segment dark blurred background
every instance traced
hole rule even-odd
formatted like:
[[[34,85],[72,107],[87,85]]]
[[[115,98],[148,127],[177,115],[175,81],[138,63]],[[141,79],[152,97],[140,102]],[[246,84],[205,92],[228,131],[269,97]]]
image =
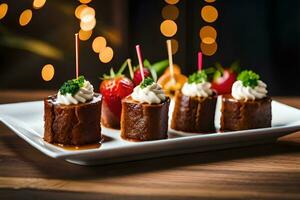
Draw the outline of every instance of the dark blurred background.
[[[197,69],[197,53],[200,49],[201,40],[199,34],[201,27],[209,25],[215,28],[217,32],[217,37],[214,45],[217,45],[217,51],[210,56],[204,56],[204,67],[209,67],[218,61],[224,66],[230,66],[233,62],[238,60],[242,68],[252,69],[261,75],[262,79],[267,83],[271,95],[300,95],[300,38],[300,0],[228,0],[224,1],[218,0],[212,2],[201,0],[181,0],[177,3],[173,0],[178,11],[178,17],[174,20],[177,25],[177,33],[170,38],[178,40],[178,50],[174,55],[174,62],[180,66],[184,74],[189,74]],[[65,80],[75,77],[74,34],[80,30],[80,20],[74,16],[75,8],[85,1],[71,0],[47,0],[44,6],[39,9],[33,9],[33,0],[14,1],[10,0],[0,0],[8,5],[8,12],[0,21],[0,53],[1,57],[0,72],[0,89],[57,89]],[[80,72],[96,86],[100,83],[99,78],[112,67],[116,69],[123,63],[126,58],[131,57],[134,64],[137,63],[135,45],[140,44],[143,52],[143,56],[152,62],[167,59],[166,40],[160,29],[161,23],[165,20],[162,15],[163,8],[168,5],[168,0],[93,0],[87,5],[95,9],[97,22],[90,39],[80,42]],[[107,41],[107,46],[112,47],[114,53],[111,61],[107,63],[100,62],[99,55],[92,50],[93,39],[102,35]],[[201,18],[201,9],[207,5],[215,7],[219,13],[215,22],[209,23]],[[50,81],[44,81],[41,75],[42,67],[47,64],[52,64],[56,72]],[[25,26],[21,26],[19,21],[20,15],[25,9],[31,9],[33,13],[31,21]]]

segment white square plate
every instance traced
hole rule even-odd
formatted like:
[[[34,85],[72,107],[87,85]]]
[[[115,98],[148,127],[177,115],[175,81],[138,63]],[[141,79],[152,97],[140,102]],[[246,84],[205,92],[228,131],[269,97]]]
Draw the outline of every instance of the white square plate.
[[[88,165],[103,164],[165,156],[179,154],[237,147],[275,141],[277,138],[299,130],[300,130],[300,110],[280,103],[275,101],[272,102],[272,127],[267,128],[229,132],[222,133],[202,134],[188,134],[169,130],[169,139],[145,142],[130,142],[122,140],[119,135],[119,131],[105,128],[102,128],[102,134],[110,138],[110,140],[104,142],[99,148],[82,150],[68,150],[49,144],[43,140],[43,101],[32,102],[9,104],[0,105],[0,120],[27,142],[45,154],[51,157],[82,165]],[[220,105],[218,104],[216,114],[216,123],[218,126],[218,119],[220,114],[219,109]]]

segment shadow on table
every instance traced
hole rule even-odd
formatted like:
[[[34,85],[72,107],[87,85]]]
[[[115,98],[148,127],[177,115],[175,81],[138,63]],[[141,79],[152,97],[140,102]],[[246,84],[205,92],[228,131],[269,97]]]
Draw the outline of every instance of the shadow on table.
[[[291,153],[300,153],[300,141],[293,140],[293,141],[286,140],[268,144],[245,147],[241,148],[222,150],[181,155],[136,161],[98,166],[82,166],[71,164],[61,160],[57,160],[46,156],[34,148],[18,137],[2,125],[0,125],[1,130],[5,130],[0,135],[0,148],[3,150],[0,153],[1,157],[0,176],[33,177],[59,179],[66,179],[79,180],[95,178],[100,179],[125,176],[132,174],[144,173],[146,172],[167,170],[182,166],[203,165],[211,163],[215,163],[233,160],[237,160],[247,158],[252,158]]]

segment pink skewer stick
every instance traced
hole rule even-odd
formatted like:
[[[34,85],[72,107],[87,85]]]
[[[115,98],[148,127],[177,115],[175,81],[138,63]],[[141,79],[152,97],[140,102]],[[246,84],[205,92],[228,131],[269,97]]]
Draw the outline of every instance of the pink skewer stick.
[[[140,68],[141,76],[142,76],[142,80],[144,80],[144,73],[143,68],[144,66],[143,65],[142,56],[140,48],[140,45],[136,45],[136,50],[138,58]]]
[[[198,52],[198,71],[201,71],[202,69],[202,59],[203,55],[202,57],[202,52]]]
[[[78,79],[79,73],[79,40],[78,33],[76,33],[75,36],[75,47],[76,61],[76,79]]]

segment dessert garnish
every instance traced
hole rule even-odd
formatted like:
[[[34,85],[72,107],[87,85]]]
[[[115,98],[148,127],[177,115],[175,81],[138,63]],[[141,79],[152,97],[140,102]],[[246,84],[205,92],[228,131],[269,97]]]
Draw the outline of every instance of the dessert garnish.
[[[160,103],[166,99],[166,97],[164,91],[163,91],[161,86],[155,82],[154,81],[152,78],[148,77],[144,79],[144,80],[141,84],[135,87],[133,92],[131,95],[133,100],[139,101],[139,102],[143,103],[147,103],[151,104],[156,103],[156,104]]]
[[[188,82],[189,84],[196,83],[196,84],[200,83],[207,82],[207,75],[205,71],[198,71],[200,72],[196,72],[189,76],[188,78]]]
[[[233,85],[232,88],[232,95],[235,99],[240,100],[246,100],[244,101],[250,100],[261,99],[267,96],[268,91],[266,90],[267,86],[264,82],[260,80],[260,76],[254,72],[250,70],[244,70],[238,75],[237,80]]]
[[[108,108],[114,115],[118,120],[120,120],[121,114],[121,100],[132,93],[134,86],[133,82],[123,74],[123,72],[128,64],[128,60],[126,60],[122,65],[119,70],[119,71],[115,73],[113,69],[110,70],[110,75],[105,75],[103,76],[103,80],[100,85],[100,93],[101,93],[103,97],[103,101]]]
[[[155,81],[151,78],[147,77],[140,85],[141,88],[143,89],[148,86],[153,84],[154,82]]]
[[[254,72],[250,70],[245,70],[241,72],[238,76],[237,80],[241,81],[243,85],[243,86],[247,87],[248,86],[252,88],[255,88],[258,84],[258,82],[260,78],[260,76]]]
[[[189,76],[188,80],[184,85],[181,91],[182,91],[183,94],[187,96],[193,97],[197,96],[198,97],[207,97],[212,95],[213,93],[212,89],[211,88],[211,82],[210,84],[207,80],[207,75],[204,70],[196,72],[195,73]]]
[[[212,88],[217,91],[218,94],[230,94],[231,92],[232,86],[235,81],[236,81],[240,68],[239,62],[235,62],[229,67],[223,67],[220,63],[216,63],[215,66],[206,70],[207,73],[211,73],[212,75],[212,79],[211,84],[212,82]]]
[[[173,60],[172,51],[171,40],[167,40],[167,46],[168,54],[169,66],[165,72],[158,80],[158,82],[162,87],[168,96],[173,96],[177,90],[180,90],[183,86],[187,79],[187,77],[181,74],[181,71],[179,67],[173,64]]]
[[[57,95],[57,102],[61,104],[68,105],[73,104],[84,103],[89,100],[93,99],[94,92],[94,88],[93,87],[90,83],[89,81],[85,80],[84,76],[80,76],[76,79],[74,79],[66,81],[59,90],[58,94]]]

